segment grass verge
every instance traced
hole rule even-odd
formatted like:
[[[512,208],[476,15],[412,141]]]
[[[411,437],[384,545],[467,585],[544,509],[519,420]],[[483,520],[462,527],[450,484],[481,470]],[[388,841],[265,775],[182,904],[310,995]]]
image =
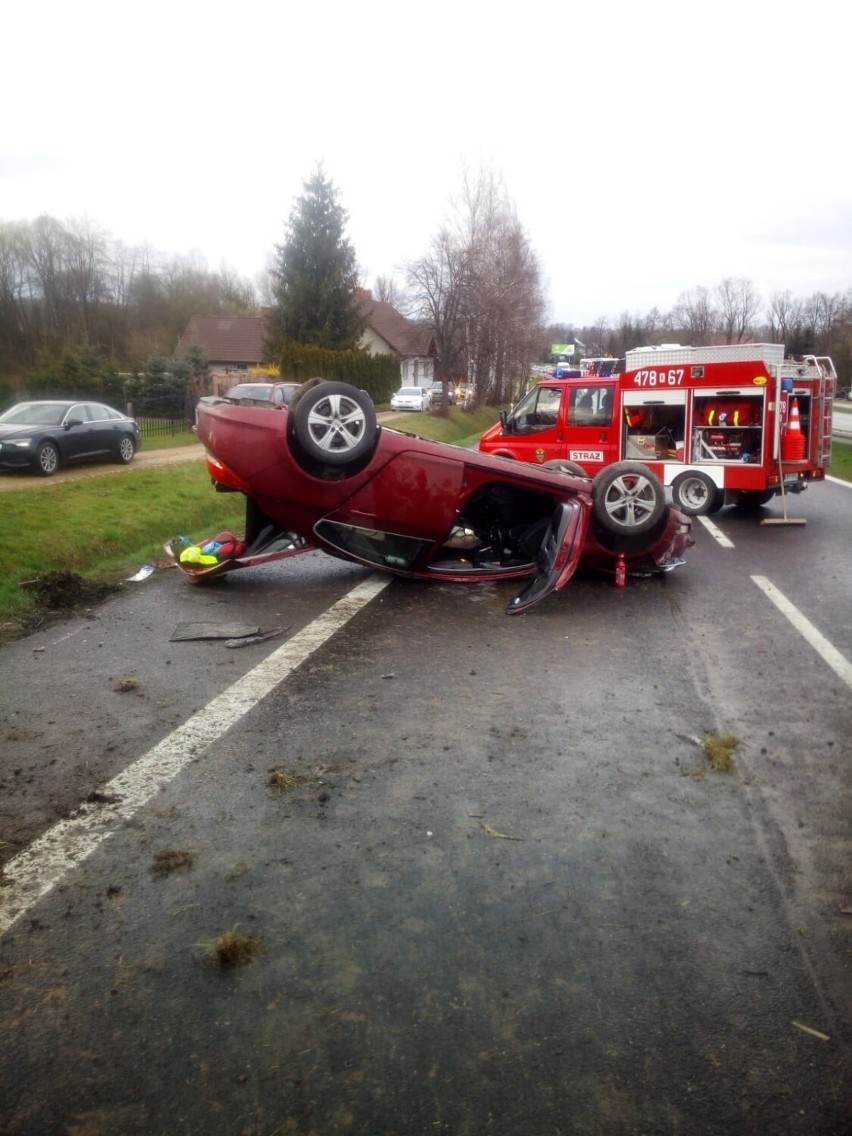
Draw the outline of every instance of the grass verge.
[[[832,454],[830,467],[828,472],[832,476],[852,482],[852,441],[839,440],[835,437],[832,442]]]
[[[244,527],[244,500],[239,494],[217,494],[212,490],[205,464],[196,461],[146,469],[139,468],[120,476],[81,480],[31,491],[24,489],[4,494],[0,514],[0,622],[28,614],[39,604],[20,584],[52,572],[70,572],[100,582],[117,582],[146,563],[164,560],[163,541],[183,533],[197,540],[229,527],[241,531]]]
[[[116,583],[146,563],[163,560],[163,541],[183,533],[197,540],[223,529],[244,530],[244,502],[238,494],[214,494],[203,462],[189,462],[156,468],[137,468],[114,477],[107,476],[48,487],[39,481],[39,492],[22,490],[4,494],[0,514],[0,640],[15,631],[4,624],[27,616],[39,607],[38,599],[20,584],[53,572],[71,572],[97,582]],[[429,413],[396,415],[386,424],[396,429],[462,447],[474,445],[480,434],[497,420],[494,407],[468,411],[453,407],[446,417]],[[852,482],[852,443],[834,439],[830,475]],[[172,436],[146,445],[147,451],[192,443],[194,434]]]
[[[197,541],[224,529],[244,530],[244,500],[239,494],[215,494],[203,462],[189,462],[155,468],[136,467],[115,477],[107,476],[54,485],[38,481],[38,491],[23,489],[4,494],[0,514],[0,641],[26,629],[27,621],[43,604],[37,593],[21,587],[22,583],[58,573],[71,573],[97,583],[116,584],[145,564],[164,560],[163,542],[182,533]],[[396,415],[390,426],[450,444],[469,445],[496,420],[496,411],[486,408],[471,412],[453,408],[447,417],[431,414]],[[196,443],[194,433],[152,439],[144,445],[145,452]]]
[[[145,452],[178,448],[193,444],[198,444],[199,440],[193,432],[187,430],[182,432],[165,435],[159,435],[149,438],[143,434],[142,449]]]
[[[446,416],[427,412],[394,414],[392,418],[384,421],[384,425],[401,431],[415,434],[428,439],[467,448],[479,439],[482,433],[497,421],[498,411],[493,407],[484,407],[469,411],[453,406]]]

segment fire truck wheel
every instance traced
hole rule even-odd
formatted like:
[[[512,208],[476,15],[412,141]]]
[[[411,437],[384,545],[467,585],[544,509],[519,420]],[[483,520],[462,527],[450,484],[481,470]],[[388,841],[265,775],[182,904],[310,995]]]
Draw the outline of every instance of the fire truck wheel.
[[[589,476],[583,468],[577,463],[561,459],[553,459],[542,464],[541,468],[564,474],[570,476],[577,476],[587,478]]]
[[[724,503],[724,491],[719,489],[708,475],[698,471],[681,474],[672,484],[672,496],[675,507],[685,514],[696,516],[717,513]]]
[[[612,533],[639,535],[647,533],[654,528],[665,513],[666,507],[665,489],[659,478],[642,463],[626,461],[607,466],[595,476],[592,483],[592,495],[596,519],[602,528]]]

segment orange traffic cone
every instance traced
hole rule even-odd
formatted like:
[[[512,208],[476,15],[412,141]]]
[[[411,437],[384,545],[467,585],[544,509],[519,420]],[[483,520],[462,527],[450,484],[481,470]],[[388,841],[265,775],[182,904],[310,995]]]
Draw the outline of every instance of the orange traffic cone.
[[[781,455],[783,461],[796,461],[803,460],[806,455],[806,440],[801,428],[798,405],[798,401],[794,398],[790,403],[789,419],[781,441]]]

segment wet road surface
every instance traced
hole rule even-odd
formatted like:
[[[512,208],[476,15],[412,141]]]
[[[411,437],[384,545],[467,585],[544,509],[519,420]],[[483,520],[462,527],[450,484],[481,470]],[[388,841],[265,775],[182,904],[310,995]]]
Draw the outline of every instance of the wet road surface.
[[[662,581],[579,581],[520,619],[503,615],[511,589],[392,584],[191,760],[10,929],[0,942],[2,1133],[412,1134],[737,1133],[840,1136],[849,1132],[851,1014],[849,884],[849,689],[751,583],[757,572],[771,576],[848,661],[852,656],[852,620],[833,602],[846,570],[848,491],[825,485],[795,504],[808,514],[808,529],[763,530],[726,512],[714,518],[735,547],[720,547],[702,527],[687,566]],[[78,722],[65,759],[96,764],[104,779],[222,694],[279,645],[229,652],[219,642],[169,643],[171,623],[196,617],[291,623],[294,635],[368,576],[317,554],[204,591],[164,572],[90,619],[2,649],[4,746],[22,768],[35,769],[46,737],[27,736],[14,707],[77,653],[78,673],[46,700],[40,729],[53,731],[52,765],[16,798],[41,831],[63,757],[56,722]],[[232,930],[256,940],[259,956],[243,967],[223,968],[209,955],[214,936]],[[695,739],[730,733],[739,738],[731,774],[712,771]],[[125,729],[109,679],[128,671],[137,678]],[[270,785],[274,770],[292,775],[292,789]]]

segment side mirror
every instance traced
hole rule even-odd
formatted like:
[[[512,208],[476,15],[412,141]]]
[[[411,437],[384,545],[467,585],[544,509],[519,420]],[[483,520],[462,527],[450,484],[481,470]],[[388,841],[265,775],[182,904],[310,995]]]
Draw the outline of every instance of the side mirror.
[[[508,422],[509,422],[508,412],[505,410],[500,410],[500,420],[501,426],[504,432],[509,432]]]
[[[75,426],[82,426],[82,419],[73,418],[65,421],[64,425],[64,429],[67,430]]]

